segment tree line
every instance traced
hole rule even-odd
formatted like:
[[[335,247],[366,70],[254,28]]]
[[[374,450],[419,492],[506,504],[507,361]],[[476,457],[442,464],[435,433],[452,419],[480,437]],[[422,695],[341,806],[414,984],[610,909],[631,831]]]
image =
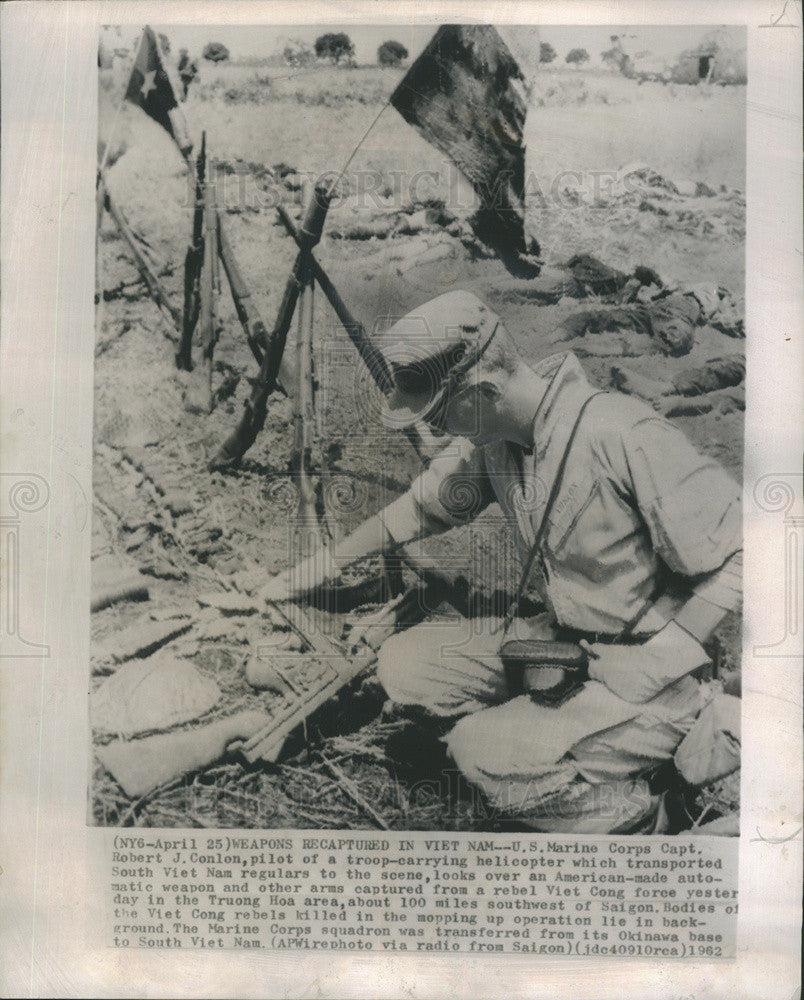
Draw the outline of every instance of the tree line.
[[[356,66],[354,44],[346,32],[328,32],[318,37],[312,47],[298,40],[291,41],[283,50],[283,59],[291,66],[302,66],[312,64],[317,60],[326,61],[334,65]],[[377,63],[383,67],[398,67],[408,58],[408,50],[402,43],[388,39],[377,48]],[[229,51],[221,42],[210,42],[205,46],[202,54],[204,59],[213,62],[229,60]],[[576,47],[570,50],[564,59],[567,64],[580,66],[591,59],[585,48]],[[540,63],[547,64],[554,62],[558,54],[550,43],[542,42],[540,46]]]

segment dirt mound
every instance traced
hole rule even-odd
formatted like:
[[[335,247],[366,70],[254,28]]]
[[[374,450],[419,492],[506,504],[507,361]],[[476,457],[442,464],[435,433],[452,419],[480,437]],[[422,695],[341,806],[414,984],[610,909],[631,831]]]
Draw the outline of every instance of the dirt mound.
[[[188,237],[193,193],[190,185],[187,166],[172,137],[141,110],[128,102],[124,102],[112,134],[106,179],[107,190],[120,208],[140,241],[154,252],[155,259],[162,264],[181,261]],[[108,122],[99,133],[104,140],[113,123]]]

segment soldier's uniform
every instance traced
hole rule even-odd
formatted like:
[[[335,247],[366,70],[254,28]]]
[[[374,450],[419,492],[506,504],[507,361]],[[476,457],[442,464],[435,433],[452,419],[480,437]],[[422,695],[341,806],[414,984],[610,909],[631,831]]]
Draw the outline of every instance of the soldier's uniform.
[[[183,93],[183,99],[187,98],[189,86],[196,78],[198,74],[198,66],[196,60],[191,60],[186,50],[182,49],[180,53],[180,57],[178,65],[178,70],[181,81]]]
[[[516,636],[585,638],[591,641],[643,641],[661,631],[692,593],[727,611],[736,608],[741,594],[741,520],[739,488],[713,460],[699,455],[677,428],[636,398],[594,390],[572,353],[549,357],[534,368],[541,394],[528,448],[503,440],[476,447],[467,442],[434,460],[406,493],[380,513],[388,533],[400,543],[466,522],[466,511],[451,508],[449,497],[462,496],[461,483],[472,490],[474,514],[496,500],[510,524],[523,560],[527,559],[544,516],[547,497],[562,465],[560,484],[548,515],[531,580],[548,610],[536,619],[513,621]],[[593,679],[559,708],[536,704],[526,695],[510,699],[500,658],[500,623],[488,621],[467,630],[466,623],[423,623],[386,641],[380,653],[378,675],[393,702],[421,706],[439,718],[457,720],[446,738],[448,750],[462,772],[482,789],[493,808],[528,818],[540,829],[603,832],[631,828],[656,807],[643,776],[672,755],[705,703],[709,690],[690,674],[701,664],[697,642],[681,640],[678,651],[659,667],[646,661],[634,674],[633,701]],[[459,297],[445,313],[474,337],[497,319],[469,293],[451,293]],[[461,337],[460,327],[452,326],[447,337]],[[476,308],[482,318],[462,322]]]

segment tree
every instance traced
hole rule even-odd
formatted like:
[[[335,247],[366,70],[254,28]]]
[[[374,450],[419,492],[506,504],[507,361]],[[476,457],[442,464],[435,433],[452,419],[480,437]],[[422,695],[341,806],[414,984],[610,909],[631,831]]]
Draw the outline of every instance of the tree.
[[[311,47],[304,42],[298,39],[290,39],[283,49],[282,55],[285,63],[290,66],[297,67],[301,67],[309,65],[314,62],[315,56]]]
[[[393,67],[397,66],[408,57],[408,50],[400,42],[389,40],[380,45],[377,52],[378,62],[380,66]]]
[[[616,70],[623,71],[628,61],[628,57],[624,50],[620,36],[616,35],[611,35],[610,39],[612,43],[612,47],[606,50],[601,53],[601,59],[608,68]]]
[[[315,40],[315,53],[318,58],[326,58],[337,65],[345,57],[348,61],[354,57],[354,46],[348,35],[344,33],[326,33]]]
[[[582,48],[574,48],[566,55],[566,63],[571,64],[576,64],[580,65],[590,60],[589,52]]]
[[[202,54],[203,58],[209,61],[216,62],[225,61],[229,59],[230,52],[223,43],[215,42],[210,42],[204,48]]]
[[[549,63],[555,60],[557,56],[557,53],[551,44],[543,41],[540,46],[540,63]]]

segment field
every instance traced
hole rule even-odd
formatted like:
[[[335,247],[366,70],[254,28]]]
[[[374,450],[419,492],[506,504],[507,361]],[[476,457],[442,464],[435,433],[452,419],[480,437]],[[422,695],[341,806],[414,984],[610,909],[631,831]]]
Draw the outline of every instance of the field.
[[[176,332],[144,292],[124,243],[107,216],[99,240],[99,280],[104,290],[96,336],[94,567],[111,564],[146,575],[151,598],[147,604],[119,603],[92,614],[95,670],[123,630],[174,620],[188,626],[165,648],[217,682],[222,697],[203,722],[268,707],[270,697],[245,682],[244,661],[272,626],[200,609],[197,599],[246,571],[265,578],[288,565],[295,488],[288,474],[293,442],[291,399],[273,395],[265,427],[238,470],[210,473],[206,466],[241,415],[256,369],[222,277],[212,414],[189,413],[184,400],[195,376],[175,369]],[[558,70],[541,76],[527,124],[528,222],[550,267],[584,252],[627,274],[648,266],[669,286],[727,289],[738,315],[742,312],[745,240],[745,88],[643,85],[604,73]],[[354,314],[371,330],[448,288],[472,288],[497,310],[527,358],[534,361],[558,350],[575,349],[592,380],[609,389],[617,367],[652,381],[668,380],[713,358],[744,356],[744,341],[720,324],[703,322],[683,357],[647,352],[625,338],[565,337],[567,316],[595,301],[542,302],[473,239],[465,224],[466,194],[443,157],[387,107],[348,168],[343,197],[332,208],[317,256]],[[235,756],[132,801],[96,760],[91,805],[93,823],[318,828],[386,825],[399,829],[487,829],[499,826],[464,790],[446,797],[428,781],[409,781],[385,752],[388,738],[401,724],[382,712],[383,694],[369,675],[319,712],[277,765],[250,766]],[[274,209],[281,201],[295,217],[304,178],[339,170],[400,79],[400,71],[373,68],[297,70],[204,63],[183,107],[196,148],[205,130],[223,219],[258,309],[270,330],[295,253]],[[408,486],[420,464],[405,441],[366,424],[365,389],[352,347],[320,293],[315,302],[320,421],[315,457],[334,534],[346,532]],[[174,305],[181,309],[183,263],[190,226],[189,188],[184,164],[165,132],[129,106],[114,120],[122,81],[100,74],[100,143],[110,139],[108,185],[159,270]],[[696,445],[741,478],[743,415],[738,388],[729,398],[681,408],[675,418]],[[719,631],[715,650],[720,674],[733,688],[739,681],[739,620],[730,617]],[[469,529],[457,529],[428,546],[471,576]],[[699,795],[692,820],[705,809],[710,819],[734,806],[736,784]],[[616,190],[624,168],[637,169],[645,187],[635,194]],[[501,558],[480,589],[510,585],[510,567]],[[341,632],[341,611],[316,619],[335,637]],[[351,582],[368,585],[379,566],[357,566]],[[496,523],[492,513],[481,531],[492,538]]]

